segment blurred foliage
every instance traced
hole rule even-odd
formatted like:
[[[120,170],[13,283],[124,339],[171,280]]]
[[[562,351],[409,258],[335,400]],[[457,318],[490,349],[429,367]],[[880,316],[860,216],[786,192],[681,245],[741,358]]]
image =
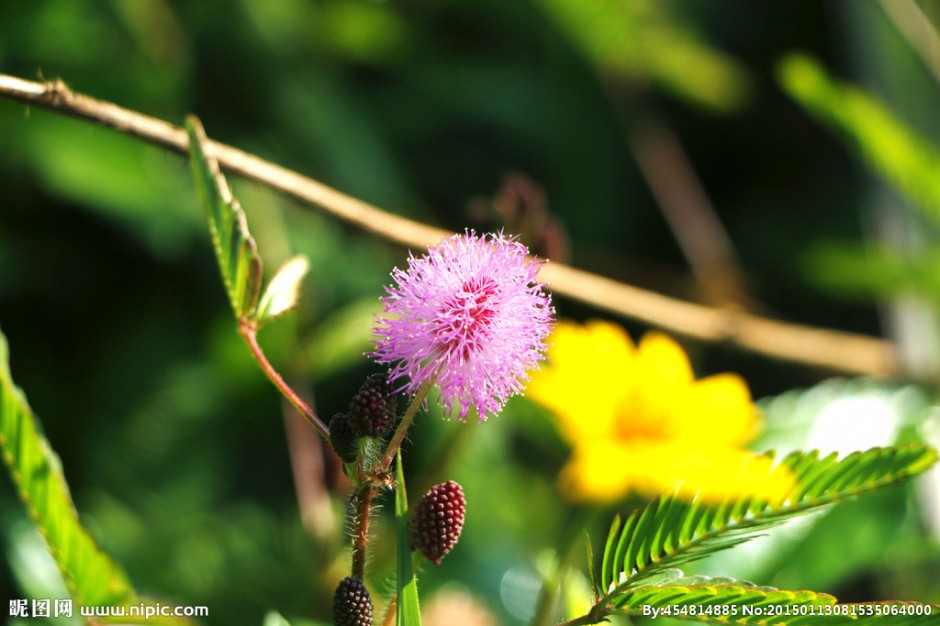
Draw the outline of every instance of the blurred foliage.
[[[541,5],[558,26],[599,70],[616,82],[637,83],[651,82],[655,85],[704,107],[725,112],[739,108],[747,97],[748,81],[746,71],[729,56],[703,43],[690,24],[666,4],[648,0],[626,3],[615,0],[600,0],[596,2],[580,2],[576,0],[541,0]]]
[[[498,218],[478,223],[465,210],[471,199],[494,194],[507,172],[523,172],[544,189],[550,212],[567,229],[574,264],[677,296],[694,293],[684,260],[644,183],[624,136],[636,119],[650,110],[673,124],[742,258],[752,297],[780,317],[878,334],[876,307],[830,296],[879,272],[892,291],[911,280],[931,281],[928,250],[908,265],[804,260],[822,240],[864,245],[859,210],[871,193],[871,181],[845,149],[777,88],[772,76],[784,54],[801,49],[831,72],[862,83],[883,63],[890,78],[874,93],[890,117],[923,145],[937,146],[938,128],[911,118],[910,105],[933,114],[940,95],[874,4],[835,0],[820,3],[574,2],[279,0],[186,3],[174,0],[0,2],[0,71],[26,78],[59,76],[77,90],[178,123],[195,111],[212,135],[400,213],[452,228],[499,226]],[[0,103],[0,320],[11,344],[13,370],[60,457],[82,520],[103,549],[123,565],[139,591],[211,608],[206,624],[260,624],[272,608],[300,626],[328,619],[332,589],[347,572],[348,552],[342,548],[344,485],[327,474],[335,525],[324,538],[314,539],[300,523],[279,399],[235,333],[193,184],[183,159],[118,134],[7,101]],[[574,525],[601,533],[608,518],[586,520],[556,505],[555,480],[569,452],[538,408],[521,399],[485,426],[444,422],[436,412],[419,417],[405,460],[407,476],[461,481],[469,504],[468,525],[458,547],[440,566],[421,574],[422,603],[453,582],[506,625],[526,623],[551,546]],[[266,328],[261,339],[272,360],[309,386],[321,415],[342,411],[367,372],[368,325],[391,268],[406,254],[251,184],[232,180],[271,271],[298,252],[310,258],[297,313]],[[810,526],[783,533],[773,566],[745,573],[757,583],[811,586],[845,599],[893,596],[932,600],[940,555],[920,516],[920,492],[913,486],[835,508]],[[0,597],[58,597],[54,569],[5,478],[0,483]],[[812,384],[821,374],[718,348],[692,349],[697,372],[739,371],[760,396]],[[383,541],[368,566],[378,604],[392,595],[395,554]],[[804,263],[828,279],[824,293],[809,290]],[[376,534],[391,536],[395,525],[388,505],[376,522]],[[598,313],[561,300],[560,312],[576,318]],[[859,555],[834,554],[832,535]],[[811,432],[813,422],[792,418],[798,432]]]
[[[780,80],[786,90],[813,114],[832,126],[846,137],[872,169],[936,222],[940,222],[940,179],[936,174],[940,166],[940,150],[924,140],[882,104],[858,89],[832,80],[816,61],[804,56],[795,55],[784,58],[779,69]]]
[[[878,100],[856,88],[833,80],[816,61],[804,56],[792,55],[782,61],[779,68],[779,78],[785,89],[811,113],[836,130],[852,147],[872,170],[933,224],[924,224],[928,240],[934,240],[940,220],[940,148],[924,139]],[[888,245],[827,242],[816,247],[805,259],[806,272],[820,286],[833,292],[868,299],[882,295],[899,296],[917,294],[940,302],[937,275],[940,248],[933,246],[918,250],[898,250]]]

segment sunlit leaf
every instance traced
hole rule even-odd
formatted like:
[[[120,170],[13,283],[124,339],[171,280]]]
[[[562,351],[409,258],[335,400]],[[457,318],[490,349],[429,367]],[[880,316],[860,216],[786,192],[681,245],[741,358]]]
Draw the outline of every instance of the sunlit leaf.
[[[261,286],[262,264],[256,245],[249,232],[245,215],[224,177],[215,158],[208,152],[208,140],[198,119],[191,116],[185,121],[189,137],[190,161],[196,183],[207,215],[214,248],[224,283],[236,317],[240,320],[253,315],[257,304]]]
[[[588,565],[588,576],[591,590],[595,597],[599,597],[603,592],[603,588],[599,586],[598,582],[595,575],[594,562],[594,553],[590,536],[585,528],[584,535],[586,547],[586,557]]]
[[[30,515],[45,538],[54,559],[74,599],[84,605],[116,605],[133,600],[135,593],[125,573],[112,559],[102,552],[80,522],[57,456],[48,443],[22,392],[14,384],[9,370],[8,347],[5,336],[0,332],[0,447],[16,488]]]
[[[601,593],[606,592],[610,587],[612,583],[616,581],[615,577],[617,573],[611,563],[615,553],[614,547],[619,536],[618,532],[621,526],[621,519],[618,514],[614,519],[609,530],[603,554],[603,560],[599,577],[601,581]]]
[[[309,269],[309,263],[306,257],[298,255],[288,260],[278,271],[269,283],[260,299],[255,316],[260,324],[274,319],[295,308],[298,302],[300,286]]]
[[[781,464],[789,468],[796,479],[796,488],[784,503],[777,505],[758,500],[729,501],[717,507],[706,506],[700,501],[687,502],[675,497],[659,498],[640,511],[636,511],[621,525],[616,518],[602,558],[601,581],[613,581],[613,587],[605,590],[610,598],[616,598],[627,590],[645,584],[651,576],[750,540],[760,533],[789,519],[829,504],[894,483],[926,471],[937,459],[937,450],[921,445],[906,445],[894,448],[874,448],[865,452],[855,452],[839,460],[835,454],[821,458],[815,453],[793,453],[782,460]]]

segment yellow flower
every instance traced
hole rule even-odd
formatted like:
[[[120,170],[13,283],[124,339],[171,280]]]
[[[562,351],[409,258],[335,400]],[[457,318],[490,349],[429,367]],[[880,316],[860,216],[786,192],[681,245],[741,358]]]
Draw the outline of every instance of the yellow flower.
[[[790,472],[742,448],[760,429],[760,419],[745,382],[735,374],[719,374],[696,381],[686,354],[673,340],[654,331],[645,335],[637,348],[619,325],[593,320],[584,325],[560,321],[550,338],[549,363],[533,374],[526,394],[555,413],[561,431],[573,446],[573,455],[560,476],[561,490],[573,500],[603,502],[617,500],[631,492],[649,497],[675,493],[690,498],[697,495],[708,502],[721,502],[728,498],[749,497],[779,502],[794,488]]]

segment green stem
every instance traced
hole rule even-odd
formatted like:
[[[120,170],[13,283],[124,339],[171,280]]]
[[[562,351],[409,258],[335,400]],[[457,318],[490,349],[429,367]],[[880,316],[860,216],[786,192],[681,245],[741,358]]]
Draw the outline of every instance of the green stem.
[[[388,471],[394,458],[404,439],[414,419],[417,412],[431,388],[432,382],[429,380],[422,385],[414,396],[403,417],[400,423],[388,444],[379,464],[383,471]]]
[[[257,328],[247,320],[240,320],[239,325],[239,331],[246,341],[255,359],[264,372],[285,397],[316,430],[329,441],[329,428],[284,380],[267,359],[257,340]]]

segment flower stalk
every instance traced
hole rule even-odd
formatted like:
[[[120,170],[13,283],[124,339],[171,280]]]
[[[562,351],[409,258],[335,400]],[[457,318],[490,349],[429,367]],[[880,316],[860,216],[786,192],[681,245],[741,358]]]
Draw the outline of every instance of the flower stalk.
[[[418,389],[388,444],[382,457],[379,466],[383,471],[387,472],[406,435],[408,430],[413,422],[418,410],[423,403],[432,386],[432,380],[427,381]]]
[[[263,371],[284,396],[298,411],[325,439],[329,440],[329,429],[306,402],[288,385],[267,359],[257,340],[257,327],[249,320],[244,319],[239,322],[238,328],[249,347],[253,356]]]

